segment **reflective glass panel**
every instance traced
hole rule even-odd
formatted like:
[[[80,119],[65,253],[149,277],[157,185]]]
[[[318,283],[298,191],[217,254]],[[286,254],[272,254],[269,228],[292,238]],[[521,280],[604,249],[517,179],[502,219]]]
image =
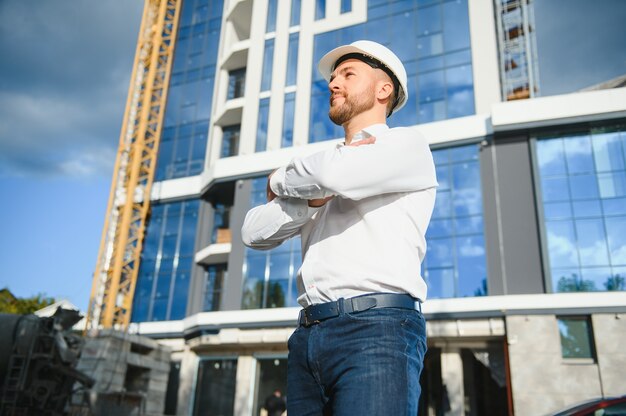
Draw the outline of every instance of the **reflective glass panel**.
[[[244,285],[242,301],[242,309],[268,308],[292,306],[297,306],[296,274],[302,263],[301,252],[301,241],[300,236],[295,236],[273,249],[266,251],[246,249],[243,268],[244,274]],[[251,207],[257,206],[266,203],[266,197],[265,193],[267,180],[264,176],[251,180]]]
[[[546,241],[551,285],[554,292],[625,290],[622,271],[626,264],[626,239],[622,238],[626,229],[626,171],[626,158],[624,152],[624,127],[599,129],[580,134],[540,137],[535,143],[538,177],[540,186],[543,217],[543,228]]]
[[[269,39],[265,41],[265,45],[263,63],[263,69],[261,85],[261,91],[265,91],[270,90],[271,86],[273,64],[274,52],[274,39]]]
[[[186,309],[190,278],[193,265],[192,257],[194,253],[194,248],[197,224],[197,219],[200,203],[197,199],[170,203],[154,204],[151,208],[151,215],[148,222],[145,240],[150,244],[142,251],[137,283],[137,292],[133,299],[133,310],[131,318],[132,322],[163,320],[175,320],[184,318]]]
[[[289,93],[285,95],[284,109],[283,116],[283,133],[281,143],[281,147],[289,147],[293,145],[294,115],[295,117],[295,93]]]
[[[257,152],[261,152],[267,150],[267,137],[269,113],[270,98],[265,98],[260,100],[259,106],[257,135],[256,139],[255,150]]]
[[[488,294],[486,284],[487,280],[480,173],[478,158],[478,144],[435,150],[433,156],[436,164],[437,176],[440,186],[438,190],[433,216],[426,235],[428,248],[423,267],[423,273],[429,288],[429,298],[443,298],[473,296],[484,296]]]
[[[593,338],[590,320],[586,317],[566,318],[561,317],[557,319],[561,342],[562,358],[583,358],[594,359]]]
[[[245,88],[246,68],[241,69],[233,70],[229,72],[229,82],[227,99],[232,99],[236,98],[243,97]]]
[[[315,20],[317,20],[324,19],[326,14],[326,0],[315,0]]]
[[[258,359],[258,379],[257,388],[258,392],[256,400],[257,406],[257,410],[255,414],[263,414],[262,409],[267,410],[268,406],[267,403],[269,398],[273,396],[277,389],[284,402],[287,389],[287,361],[286,357],[277,357],[273,358],[262,358]]]
[[[293,33],[289,35],[288,54],[287,65],[286,82],[285,86],[295,85],[297,78],[297,71],[298,49],[299,33]]]
[[[227,416],[233,416],[236,389],[237,359],[204,359],[200,361],[198,369],[196,389],[194,396],[193,413],[196,416],[214,415]]]
[[[220,302],[223,283],[226,267],[225,263],[218,265],[214,265],[208,266],[205,270],[205,282],[203,307],[203,311],[217,311],[220,307]]]
[[[202,4],[192,1],[184,2],[179,23],[178,36],[172,66],[171,83],[164,112],[163,137],[167,136],[168,143],[160,146],[156,165],[155,179],[159,181],[198,174],[202,171],[206,147],[208,124],[210,116],[218,48],[221,27],[223,0],[211,0]]]
[[[268,0],[266,29],[266,32],[274,32],[276,29],[277,7],[277,0]]]
[[[309,143],[343,137],[343,130],[328,119],[328,89],[317,68],[317,62],[325,53],[342,44],[350,43],[359,39],[367,39],[381,43],[393,50],[402,61],[406,69],[408,81],[408,104],[387,120],[390,127],[412,125],[475,114],[468,9],[467,0],[446,1],[434,0],[425,2],[368,0],[367,22],[315,35],[314,44],[309,132]]]
[[[240,129],[240,125],[233,126],[223,127],[222,145],[220,157],[222,158],[234,156],[238,154],[239,148]]]
[[[300,24],[301,2],[303,0],[292,0],[291,5],[291,9],[290,26],[295,26]]]

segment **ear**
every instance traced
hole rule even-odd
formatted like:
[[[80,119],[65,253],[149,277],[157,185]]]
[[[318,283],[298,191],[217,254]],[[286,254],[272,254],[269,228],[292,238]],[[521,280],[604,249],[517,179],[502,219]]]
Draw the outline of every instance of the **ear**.
[[[393,85],[391,81],[383,80],[378,80],[376,90],[376,98],[379,100],[383,101],[389,99],[393,91]]]

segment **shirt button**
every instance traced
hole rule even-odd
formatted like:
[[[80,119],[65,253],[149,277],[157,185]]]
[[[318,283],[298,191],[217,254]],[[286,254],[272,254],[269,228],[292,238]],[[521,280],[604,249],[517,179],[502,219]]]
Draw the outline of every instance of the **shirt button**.
[[[303,215],[301,211],[298,211],[297,214],[298,217],[302,217],[302,215]]]

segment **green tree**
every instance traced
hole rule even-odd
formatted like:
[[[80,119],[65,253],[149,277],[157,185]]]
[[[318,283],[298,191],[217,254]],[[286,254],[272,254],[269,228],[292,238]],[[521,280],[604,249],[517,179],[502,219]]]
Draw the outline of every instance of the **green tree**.
[[[609,276],[604,284],[605,287],[607,291],[622,291],[626,289],[625,280],[620,274],[617,274],[613,276]]]
[[[585,292],[596,291],[595,283],[590,280],[586,280],[579,278],[577,274],[574,273],[569,277],[562,276],[559,280],[557,284],[557,292]]]
[[[480,287],[475,289],[474,294],[474,296],[487,296],[488,294],[487,279],[485,278],[483,278]]]
[[[6,288],[0,289],[0,313],[21,314],[29,314],[52,304],[55,303],[55,298],[47,297],[43,294],[39,294],[28,298],[19,298],[14,296],[9,289],[5,287]]]

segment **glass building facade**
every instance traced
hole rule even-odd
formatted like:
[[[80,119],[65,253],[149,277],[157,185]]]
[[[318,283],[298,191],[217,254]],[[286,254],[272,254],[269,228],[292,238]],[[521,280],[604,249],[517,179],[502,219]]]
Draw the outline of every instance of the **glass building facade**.
[[[580,134],[567,134],[554,137],[539,137],[536,142],[537,166],[543,213],[543,222],[549,266],[548,271],[551,290],[555,292],[625,290],[626,262],[626,134],[623,126],[615,129],[599,129]]]
[[[188,0],[183,2],[173,63],[162,134],[160,142],[155,179],[159,181],[199,174],[203,170],[209,129],[213,92],[216,73],[217,54],[219,45],[223,5],[223,0]]]
[[[136,289],[133,301],[132,322],[174,320],[185,318],[190,279],[195,251],[194,244],[198,219],[199,203],[198,199],[179,202],[153,205],[145,237]]]
[[[301,253],[301,241],[299,236],[288,240],[275,249],[264,251],[245,249],[245,257],[243,266],[244,286],[242,298],[242,309],[272,308],[279,307],[297,306],[296,274],[302,262]],[[252,189],[250,198],[251,208],[266,203],[266,187],[267,179],[263,177],[252,180]]]
[[[367,22],[349,27],[316,35],[314,40],[309,141],[314,142],[343,137],[342,127],[333,124],[327,117],[328,97],[327,83],[317,69],[317,63],[322,56],[339,45],[347,44],[362,39],[376,41],[392,49],[404,63],[408,79],[409,99],[404,108],[388,120],[390,126],[402,126],[418,124],[475,114],[467,0],[456,0],[452,1],[436,0],[410,2],[406,1],[368,0]]]
[[[611,131],[595,131],[585,134],[542,136],[533,141],[539,190],[547,284],[553,292],[624,290],[626,242],[619,231],[626,227],[625,156],[624,131],[618,128]],[[379,42],[395,51],[408,69],[409,100],[407,106],[387,120],[390,126],[412,126],[475,114],[475,98],[467,0],[422,0],[410,1],[368,0],[366,7],[367,21],[338,29],[315,32],[312,36],[312,67],[308,142],[317,142],[341,137],[344,131],[328,119],[328,87],[316,68],[319,57],[336,46],[364,38]],[[440,145],[433,150],[439,184],[436,205],[427,235],[428,250],[421,272],[428,284],[430,299],[489,295],[479,144]],[[156,176],[158,181],[199,174],[204,167],[212,100],[223,9],[222,1],[187,0],[183,4]],[[184,316],[185,276],[192,268],[193,247],[180,251],[180,247],[192,245],[199,201],[155,205],[147,232],[133,317],[133,321],[178,319]],[[278,1],[269,0],[261,48],[257,122],[254,134],[254,152],[265,152],[271,147],[294,147],[297,114],[298,72],[311,70],[298,67],[304,36],[301,28],[302,0],[291,0],[285,44],[281,46],[276,39],[280,35]],[[269,252],[244,249],[241,279],[243,283],[241,303],[243,309],[296,306],[295,276],[301,264],[300,239],[296,238]],[[203,310],[217,310],[227,267],[221,264],[205,268],[205,292]],[[241,124],[220,126],[222,137],[218,158],[238,157],[242,145]],[[226,100],[243,97],[249,72],[245,67],[226,70]],[[335,6],[341,15],[356,12],[360,5],[347,0],[333,6],[322,0],[316,0],[313,8],[315,25],[333,17],[326,12]],[[278,116],[270,106],[273,72],[284,69],[283,110]],[[217,233],[230,213],[224,204],[217,204],[208,243],[218,244]],[[265,177],[252,180],[251,207],[265,202]],[[279,142],[272,144],[268,134],[274,118],[278,120]],[[174,235],[175,224],[184,224],[180,235]],[[287,68],[275,68],[276,62],[284,62]],[[277,53],[284,54],[284,60],[277,59]]]
[[[535,406],[567,400],[584,392],[618,390],[621,356],[614,346],[623,344],[623,292],[626,288],[626,110],[623,86],[607,91],[572,92],[573,84],[566,83],[567,96],[539,97],[508,103],[502,95],[498,4],[512,11],[537,4],[539,59],[549,55],[541,70],[550,66],[562,72],[562,56],[545,48],[546,25],[554,20],[544,13],[556,3],[456,0],[241,0],[235,1],[183,0],[156,173],[132,312],[137,331],[172,346],[181,381],[174,414],[258,414],[271,391],[286,388],[287,344],[298,313],[296,275],[302,263],[301,239],[298,235],[270,251],[245,248],[238,233],[248,209],[266,203],[267,173],[294,157],[334,146],[320,142],[343,137],[343,129],[328,120],[328,86],[316,69],[319,58],[333,48],[362,38],[380,42],[396,52],[407,68],[410,99],[405,107],[387,120],[389,125],[414,127],[431,145],[439,183],[434,211],[426,234],[427,252],[420,272],[428,284],[428,297],[424,309],[429,337],[422,382],[421,416],[429,414],[547,414],[549,410]],[[535,386],[558,378],[581,379],[581,383],[553,383],[545,397]],[[623,45],[606,41],[605,50],[618,57]],[[615,25],[607,31],[616,40],[621,29]],[[608,81],[599,69],[590,80]],[[592,24],[580,28],[580,32],[593,33]],[[589,59],[600,68],[609,61]],[[536,329],[541,328],[541,344],[537,344]],[[570,68],[576,72],[590,63]],[[221,143],[207,143],[213,136]],[[624,7],[615,5],[616,16]]]
[[[426,236],[427,240],[427,252],[423,267],[423,276],[428,284],[428,298],[445,298],[487,295],[486,253],[485,248],[480,170],[478,156],[479,144],[472,144],[464,146],[434,150],[433,154],[439,184],[434,211]]]

